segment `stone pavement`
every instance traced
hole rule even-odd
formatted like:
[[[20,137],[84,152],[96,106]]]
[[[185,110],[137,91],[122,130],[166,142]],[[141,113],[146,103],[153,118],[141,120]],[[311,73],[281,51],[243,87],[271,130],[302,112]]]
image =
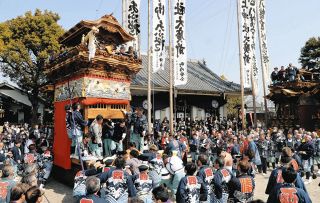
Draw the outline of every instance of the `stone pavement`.
[[[50,203],[73,203],[74,201],[72,195],[72,188],[71,188],[60,183],[52,179],[51,179],[47,186],[46,187],[45,195],[48,199]],[[257,174],[256,178],[256,182],[255,199],[260,199],[265,201],[267,200],[267,196],[264,192],[268,181],[268,176],[271,172],[269,170],[267,176],[262,176],[261,174]],[[320,202],[319,200],[317,200],[319,194],[320,188],[318,185],[320,181],[319,177],[310,184],[306,185],[309,194],[311,199],[314,203],[319,202]],[[49,203],[45,199],[44,203]]]

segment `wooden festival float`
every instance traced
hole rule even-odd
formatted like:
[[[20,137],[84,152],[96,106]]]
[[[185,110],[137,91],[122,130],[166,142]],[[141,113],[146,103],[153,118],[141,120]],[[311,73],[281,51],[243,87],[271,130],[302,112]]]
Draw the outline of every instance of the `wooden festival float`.
[[[66,116],[65,107],[68,104],[78,102],[82,105],[84,118],[87,120],[93,119],[100,113],[104,118],[119,119],[123,118],[122,110],[128,110],[131,97],[130,88],[131,78],[141,69],[141,60],[132,56],[116,53],[116,48],[134,39],[131,35],[126,32],[112,15],[106,15],[95,21],[84,20],[78,23],[59,38],[61,45],[61,52],[56,56],[51,58],[46,67],[46,73],[51,84],[45,88],[54,92],[54,147],[53,145],[55,171],[65,172],[67,170],[75,172],[80,169],[79,160],[70,160],[70,147],[71,141],[67,136],[65,116]]]
[[[270,92],[267,96],[268,99],[274,102],[275,106],[276,113],[271,120],[271,126],[275,126],[280,127],[285,129],[302,127],[308,130],[317,130],[320,126],[320,94],[320,80],[319,73],[316,71],[304,69],[300,69],[296,80],[292,82],[284,82],[268,86]],[[302,82],[301,77],[302,75],[304,79]]]

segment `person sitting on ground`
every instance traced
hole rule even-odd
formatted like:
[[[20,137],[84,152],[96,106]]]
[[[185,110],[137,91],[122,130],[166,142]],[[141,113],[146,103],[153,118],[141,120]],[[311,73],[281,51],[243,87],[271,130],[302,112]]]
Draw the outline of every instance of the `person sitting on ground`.
[[[14,181],[14,170],[13,166],[9,165],[6,165],[2,170],[2,176],[0,182],[2,192],[0,196],[0,202],[8,202],[10,201],[11,189],[16,185],[16,181]]]
[[[100,188],[100,179],[94,176],[93,176],[86,178],[86,196],[81,198],[79,201],[79,203],[91,202],[98,203],[104,203],[105,201],[105,200],[101,198],[96,194],[99,192]]]
[[[282,177],[284,181],[284,183],[275,187],[273,191],[270,195],[267,201],[267,203],[275,203],[290,202],[303,203],[312,202],[307,192],[306,192],[302,189],[295,186],[294,184],[297,178],[297,173],[291,165],[287,168],[283,168],[282,171]]]
[[[135,188],[137,196],[140,199],[144,201],[142,202],[149,202],[150,199],[152,199],[152,191],[154,184],[154,183],[151,176],[149,176],[149,166],[146,164],[142,164],[138,167],[140,172],[138,175],[132,176],[133,181]]]
[[[126,161],[126,165],[130,167],[131,168],[129,168],[132,175],[136,175],[139,174],[139,170],[138,168],[141,164],[142,163],[141,160],[138,159],[139,155],[139,152],[135,150],[131,150],[130,153],[130,159]]]
[[[104,172],[99,175],[99,177],[101,181],[101,183],[106,183],[106,187],[102,188],[107,191],[106,192],[105,200],[108,202],[126,202],[128,201],[128,197],[132,197],[136,196],[132,179],[128,173],[124,171],[125,165],[125,161],[123,157],[117,157],[114,162],[115,168],[111,168],[108,172]]]
[[[41,203],[43,202],[43,198],[44,192],[40,190],[37,186],[32,186],[34,187],[29,188],[25,194],[26,203]]]
[[[35,186],[39,185],[38,184],[38,181],[36,175],[34,174],[29,174],[24,176],[23,176],[21,180],[21,182],[26,184],[30,186],[30,187]]]

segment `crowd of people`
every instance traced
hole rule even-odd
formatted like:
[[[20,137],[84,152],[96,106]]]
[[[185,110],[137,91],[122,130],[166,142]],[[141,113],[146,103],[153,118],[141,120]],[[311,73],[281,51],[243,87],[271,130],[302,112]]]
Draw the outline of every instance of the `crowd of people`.
[[[209,120],[201,121],[193,121],[189,119],[179,122],[173,135],[168,132],[168,120],[157,122],[153,125],[154,135],[146,134],[146,118],[141,108],[136,108],[134,113],[123,112],[127,119],[118,121],[106,120],[99,114],[90,126],[81,116],[77,122],[89,126],[89,133],[83,135],[79,151],[84,159],[85,157],[83,151],[92,156],[96,153],[94,145],[99,148],[97,160],[87,165],[85,170],[81,171],[76,175],[74,185],[74,196],[79,202],[90,199],[96,202],[217,202],[263,202],[254,199],[255,184],[255,177],[257,173],[266,176],[268,167],[272,170],[265,192],[269,197],[267,202],[312,202],[304,185],[308,184],[320,174],[320,139],[317,132],[309,132],[302,129],[283,129],[273,128],[269,129],[255,128],[250,128],[240,131],[235,125]],[[69,115],[77,114],[72,112],[79,111],[80,106],[75,105],[73,110]]]
[[[274,85],[277,84],[285,82],[293,82],[297,80],[305,81],[303,80],[305,80],[303,76],[300,73],[298,68],[294,66],[290,63],[286,69],[284,66],[281,66],[280,70],[278,70],[278,66],[277,68],[276,66],[271,74],[271,80]]]
[[[91,122],[83,120],[80,104],[75,104],[71,107],[66,105],[66,125],[68,134],[73,143],[71,147],[71,158],[81,158],[85,163],[85,168],[77,173],[74,180],[73,195],[78,202],[151,202],[180,202],[184,203],[203,202],[263,202],[255,199],[254,193],[257,185],[255,181],[258,173],[264,176],[268,175],[269,179],[265,192],[268,197],[268,202],[311,202],[305,186],[320,175],[320,138],[317,131],[310,132],[303,129],[253,128],[239,130],[237,123],[232,120],[223,119],[219,120],[210,118],[206,120],[182,120],[175,125],[175,134],[169,134],[169,122],[166,118],[162,121],[155,122],[153,126],[154,134],[147,134],[147,121],[142,108],[136,108],[134,112],[123,112],[125,119],[121,120],[104,119],[100,114]],[[0,191],[0,202],[42,202],[44,196],[44,187],[50,175],[53,157],[52,153],[53,133],[51,127],[41,126],[16,125],[5,123],[0,138],[0,166],[1,172]],[[82,130],[86,125],[89,129],[87,134]]]
[[[33,203],[42,202],[45,197],[44,190],[45,185],[51,173],[53,156],[52,154],[53,134],[52,128],[48,126],[42,126],[40,129],[38,125],[31,127],[27,124],[19,125],[10,124],[6,122],[3,127],[3,129],[0,133],[0,173],[1,177],[0,184],[0,202]]]

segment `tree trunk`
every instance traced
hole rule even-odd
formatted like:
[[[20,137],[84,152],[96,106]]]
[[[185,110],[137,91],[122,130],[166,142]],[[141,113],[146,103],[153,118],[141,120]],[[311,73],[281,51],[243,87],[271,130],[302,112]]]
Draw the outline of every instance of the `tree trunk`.
[[[32,114],[31,122],[31,126],[33,126],[37,124],[39,124],[38,111],[39,106],[39,102],[38,99],[39,93],[38,89],[32,91],[32,95],[29,96],[30,101],[32,105],[32,109],[31,116]]]

